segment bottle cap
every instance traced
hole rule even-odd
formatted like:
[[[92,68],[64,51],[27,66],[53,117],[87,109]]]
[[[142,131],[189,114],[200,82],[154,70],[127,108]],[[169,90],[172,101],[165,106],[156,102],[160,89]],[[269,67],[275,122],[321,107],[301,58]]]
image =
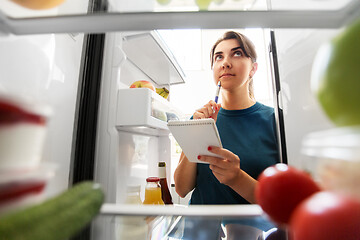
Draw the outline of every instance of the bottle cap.
[[[149,177],[145,180],[148,182],[156,182],[160,181],[160,178],[156,177]]]
[[[164,162],[159,162],[158,165],[158,167],[166,167],[166,163]]]

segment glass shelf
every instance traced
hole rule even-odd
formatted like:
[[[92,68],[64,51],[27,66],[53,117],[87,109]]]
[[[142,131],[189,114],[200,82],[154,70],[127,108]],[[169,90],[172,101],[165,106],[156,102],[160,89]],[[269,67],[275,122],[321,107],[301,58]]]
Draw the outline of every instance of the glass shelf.
[[[105,224],[109,231],[95,232],[96,239],[189,239],[200,240],[217,239],[216,235],[221,236],[225,235],[230,238],[236,236],[236,239],[249,239],[250,234],[258,235],[262,235],[262,239],[274,239],[283,240],[287,239],[286,229],[278,229],[266,216],[258,205],[193,205],[189,206],[179,205],[137,205],[115,204],[104,204],[101,209],[100,214],[94,224]]]
[[[200,11],[193,0],[173,0],[167,5],[158,5],[156,1],[138,0],[130,3],[124,0],[115,0],[109,2],[108,12],[86,13],[73,11],[70,7],[72,1],[67,1],[57,8],[46,11],[30,11],[16,6],[8,0],[4,0],[0,9],[0,33],[21,35],[26,34],[57,33],[101,33],[115,31],[144,31],[157,29],[192,28],[203,28],[207,29],[255,27],[272,28],[340,28],[360,16],[360,1],[356,0],[313,0],[295,1],[273,0],[270,7],[267,0],[226,0],[221,4],[211,3],[207,11]],[[83,0],[77,4],[87,4],[87,1]],[[243,5],[244,1],[252,3]]]

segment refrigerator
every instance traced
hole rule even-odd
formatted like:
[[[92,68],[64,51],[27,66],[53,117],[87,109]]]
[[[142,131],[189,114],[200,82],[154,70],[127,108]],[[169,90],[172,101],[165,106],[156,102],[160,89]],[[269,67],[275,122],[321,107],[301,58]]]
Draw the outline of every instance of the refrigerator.
[[[133,1],[115,0],[67,1],[56,7],[46,10],[30,10],[7,0],[0,3],[0,93],[45,104],[51,108],[43,145],[40,164],[51,172],[43,198],[49,198],[84,180],[92,180],[100,183],[105,193],[105,202],[98,217],[76,237],[80,239],[126,239],[124,234],[130,230],[123,227],[125,220],[143,221],[145,217],[152,218],[144,236],[149,239],[168,239],[179,235],[183,217],[198,218],[210,221],[219,217],[240,218],[252,218],[264,215],[259,205],[195,207],[187,206],[188,199],[181,199],[174,190],[172,176],[179,150],[166,125],[168,114],[184,119],[190,117],[180,98],[191,98],[195,101],[211,99],[215,93],[215,86],[202,96],[189,92],[184,97],[184,91],[189,91],[196,77],[201,76],[211,85],[210,65],[198,67],[207,71],[203,76],[196,70],[184,70],[184,66],[191,59],[180,59],[172,42],[177,36],[176,31],[190,30],[194,40],[198,36],[203,45],[199,51],[209,51],[213,39],[226,30],[250,31],[255,28],[261,35],[260,43],[264,61],[263,65],[270,93],[264,103],[274,107],[278,134],[280,158],[282,162],[311,171],[313,166],[306,161],[302,152],[302,141],[308,133],[335,128],[323,113],[310,87],[311,74],[314,60],[319,47],[360,16],[360,2],[356,0],[291,1],[279,0],[228,0],[210,3],[207,9],[199,9],[196,2],[191,0],[172,0],[165,4],[155,1],[139,0]],[[157,164],[161,161],[166,162],[168,184],[176,206],[130,206],[125,204],[127,188],[132,185],[139,185],[142,200],[147,176],[157,176]],[[145,88],[131,89],[129,85],[138,80],[146,80],[158,88],[166,87],[170,92],[168,100]]]

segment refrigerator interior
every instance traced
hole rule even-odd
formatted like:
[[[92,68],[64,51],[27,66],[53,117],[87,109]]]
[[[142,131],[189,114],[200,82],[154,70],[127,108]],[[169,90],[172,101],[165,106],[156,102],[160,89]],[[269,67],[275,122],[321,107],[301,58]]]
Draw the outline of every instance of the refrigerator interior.
[[[176,59],[173,55],[176,51],[171,41],[184,30],[176,27],[179,22],[174,21],[164,26],[175,26],[174,29],[162,29],[157,32],[151,27],[153,22],[144,23],[143,29],[134,23],[134,32],[131,27],[126,28],[119,22],[120,30],[115,30],[115,25],[93,24],[95,31],[79,21],[68,27],[70,33],[64,33],[64,24],[56,24],[53,30],[60,33],[22,36],[12,35],[11,31],[19,31],[20,35],[25,34],[34,26],[34,32],[51,31],[49,27],[41,28],[41,21],[31,21],[33,17],[45,16],[44,20],[53,21],[47,16],[82,16],[92,24],[91,15],[86,16],[88,1],[68,1],[60,7],[47,11],[32,11],[21,8],[6,0],[0,8],[0,33],[5,32],[0,37],[0,90],[16,95],[32,97],[40,101],[46,101],[53,109],[53,114],[50,119],[46,143],[44,147],[43,162],[54,163],[57,167],[56,172],[47,189],[47,195],[52,196],[67,188],[70,183],[71,168],[74,143],[74,128],[76,120],[80,69],[84,43],[84,33],[77,33],[79,28],[91,29],[87,32],[99,32],[100,27],[111,28],[113,32],[106,33],[96,139],[94,180],[101,183],[106,193],[106,204],[124,204],[127,185],[141,185],[142,195],[146,176],[157,175],[157,161],[167,162],[167,175],[170,187],[179,149],[169,135],[166,124],[159,116],[155,117],[152,110],[156,109],[177,114],[180,118],[187,118],[192,112],[188,109],[196,109],[197,104],[201,105],[215,94],[215,85],[203,92],[191,92],[202,84],[212,85],[212,78],[207,56],[211,45],[224,28],[214,29],[200,21],[204,29],[196,28],[191,30],[195,40],[198,36],[203,44],[199,58],[204,64],[186,70],[182,67],[194,57]],[[324,25],[326,29],[297,26],[293,18],[289,23],[295,25],[295,29],[274,27],[279,66],[280,92],[278,96],[274,95],[272,82],[267,82],[266,98],[261,100],[265,103],[281,109],[284,115],[285,136],[288,164],[312,171],[313,163],[305,161],[301,151],[302,140],[306,133],[334,127],[324,115],[311,91],[310,84],[313,60],[319,47],[339,32],[349,21],[333,19],[329,22],[340,22],[332,27]],[[257,1],[243,1],[244,5],[236,5],[237,10],[306,10],[335,11],[356,2],[351,0],[341,1],[332,0],[324,1],[271,1],[259,0]],[[173,1],[167,6],[160,5],[154,1],[135,1],[131,3],[122,1],[109,1],[109,11],[115,13],[134,13],[134,16],[141,16],[141,12],[194,11],[198,10],[193,1]],[[118,233],[112,217],[99,217],[93,227],[93,239],[114,239]],[[130,83],[140,79],[150,81],[157,87],[167,87],[170,91],[170,102],[147,90],[139,92],[139,96],[129,92]],[[269,81],[273,81],[268,54],[270,28],[260,29],[263,37],[258,44],[264,53],[263,73]],[[143,49],[143,42],[130,48],[126,45],[140,36],[150,36],[150,47]],[[233,8],[237,1],[226,0],[223,5],[210,4],[209,10],[228,10]],[[157,51],[153,60],[145,58],[147,49]],[[188,199],[177,199],[176,193],[172,191],[175,202],[186,206]],[[149,215],[154,214],[156,209],[139,208]],[[26,30],[20,26],[25,21],[27,16],[30,24]],[[131,116],[134,111],[145,118],[139,120]],[[184,105],[184,91],[187,98],[197,99]],[[156,63],[149,69],[145,69],[150,63]],[[272,19],[271,15],[264,14],[264,18]],[[158,56],[164,61],[156,64]],[[253,31],[244,27],[239,31]],[[201,77],[205,82],[194,82]],[[260,90],[263,82],[254,88]],[[265,77],[258,72],[259,80]],[[355,10],[351,18],[358,15]],[[146,115],[141,115],[147,111],[151,111]],[[156,21],[155,25],[163,26]],[[188,47],[192,52],[197,50]],[[175,31],[171,35],[167,31]],[[221,206],[213,212],[221,210]]]

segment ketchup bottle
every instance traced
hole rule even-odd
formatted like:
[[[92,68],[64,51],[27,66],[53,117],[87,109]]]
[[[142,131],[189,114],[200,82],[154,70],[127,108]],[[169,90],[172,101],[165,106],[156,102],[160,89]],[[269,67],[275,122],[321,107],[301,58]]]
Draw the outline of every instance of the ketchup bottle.
[[[159,162],[158,165],[159,176],[160,180],[160,184],[161,188],[162,198],[165,204],[173,204],[171,195],[168,187],[166,175],[166,163],[164,162]]]

